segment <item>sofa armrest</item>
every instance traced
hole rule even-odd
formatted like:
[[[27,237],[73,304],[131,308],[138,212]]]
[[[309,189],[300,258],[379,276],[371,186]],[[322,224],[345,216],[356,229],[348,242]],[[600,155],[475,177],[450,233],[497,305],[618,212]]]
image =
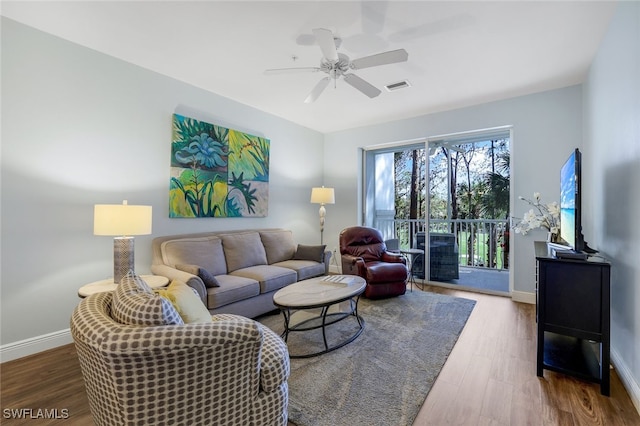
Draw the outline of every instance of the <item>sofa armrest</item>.
[[[260,324],[263,336],[260,363],[260,389],[267,392],[271,392],[279,388],[283,383],[287,382],[290,375],[290,362],[288,350],[285,342],[277,334],[267,327]]]
[[[238,321],[242,323],[249,321],[253,321],[260,331],[262,335],[262,340],[260,362],[259,368],[260,374],[260,389],[267,392],[274,391],[287,381],[290,375],[290,360],[287,346],[281,337],[277,335],[274,331],[258,322],[239,315],[229,314],[217,314],[212,316],[213,321]]]
[[[156,264],[151,266],[151,272],[155,274],[167,277],[170,281],[175,280],[185,283],[192,288],[195,289],[205,306],[208,306],[207,301],[207,293],[206,288],[201,278],[196,275],[170,267],[171,266]]]
[[[349,275],[356,275],[363,276],[365,263],[363,259],[359,257],[347,254],[341,254],[342,266],[342,273]]]

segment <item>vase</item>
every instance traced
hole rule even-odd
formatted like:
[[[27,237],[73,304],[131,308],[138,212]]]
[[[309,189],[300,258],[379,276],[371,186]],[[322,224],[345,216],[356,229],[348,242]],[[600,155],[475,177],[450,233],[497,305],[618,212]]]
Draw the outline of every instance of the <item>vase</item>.
[[[547,242],[556,243],[560,243],[561,239],[560,235],[558,233],[548,232],[547,235]]]

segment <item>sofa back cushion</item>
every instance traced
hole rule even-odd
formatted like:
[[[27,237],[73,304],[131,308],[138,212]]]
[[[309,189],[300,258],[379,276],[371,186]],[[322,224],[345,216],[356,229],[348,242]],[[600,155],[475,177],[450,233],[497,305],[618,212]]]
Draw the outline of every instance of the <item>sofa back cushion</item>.
[[[374,228],[359,226],[354,226],[343,230],[339,235],[339,241],[341,254],[346,254],[362,258],[365,262],[378,261],[386,250],[386,247],[381,232]]]
[[[288,230],[276,230],[272,231],[260,231],[260,237],[265,250],[268,264],[272,264],[292,259],[296,251],[296,246],[294,241],[292,232]]]
[[[228,272],[232,272],[236,270],[252,266],[261,265],[267,265],[266,253],[258,232],[249,232],[243,233],[223,235],[221,237]]]
[[[227,273],[227,265],[225,259],[225,253],[222,247],[222,242],[220,238],[213,236],[207,237],[185,238],[166,241],[162,243],[161,248],[163,259],[163,263],[172,267],[176,267],[176,265],[195,265],[208,271],[213,275],[222,275]]]

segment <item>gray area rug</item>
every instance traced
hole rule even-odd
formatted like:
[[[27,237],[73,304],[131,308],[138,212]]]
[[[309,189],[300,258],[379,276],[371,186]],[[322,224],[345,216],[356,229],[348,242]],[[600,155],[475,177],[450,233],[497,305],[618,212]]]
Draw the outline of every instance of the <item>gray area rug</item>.
[[[387,426],[412,424],[474,307],[476,301],[415,290],[398,297],[380,300],[360,299],[358,310],[365,322],[365,329],[356,340],[332,352],[313,358],[291,360],[289,421],[300,426],[374,425]],[[321,331],[290,334],[288,344],[291,353],[299,353],[322,347]],[[329,345],[352,334],[357,327],[356,319],[351,317],[331,326],[328,332]],[[283,330],[283,318],[280,314],[264,316],[258,320],[280,334]]]

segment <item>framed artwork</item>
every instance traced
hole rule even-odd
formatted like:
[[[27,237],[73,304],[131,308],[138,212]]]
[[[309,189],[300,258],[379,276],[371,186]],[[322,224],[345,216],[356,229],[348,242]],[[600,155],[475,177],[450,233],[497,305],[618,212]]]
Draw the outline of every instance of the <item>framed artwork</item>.
[[[174,114],[171,150],[171,171],[169,201],[169,217],[176,218],[218,217],[266,217],[268,212],[269,158],[270,140],[213,124]]]

